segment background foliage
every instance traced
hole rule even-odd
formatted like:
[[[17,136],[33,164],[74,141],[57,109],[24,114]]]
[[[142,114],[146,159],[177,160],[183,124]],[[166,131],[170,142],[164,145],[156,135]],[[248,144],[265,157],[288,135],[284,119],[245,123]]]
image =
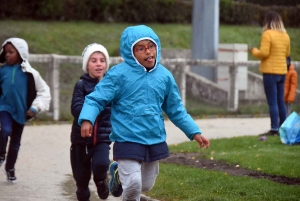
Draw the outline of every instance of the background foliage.
[[[154,23],[191,23],[192,19],[192,12],[193,0],[151,0],[151,4],[149,1],[123,0],[37,0],[31,1],[19,0],[1,1],[0,12],[0,19],[13,19],[22,20],[26,19],[43,20],[55,20],[64,21],[85,20],[99,22]],[[271,9],[279,12],[283,19],[285,25],[291,27],[295,27],[300,25],[300,0],[293,0],[287,1],[283,0],[263,1],[247,0],[249,1],[220,0],[220,24],[236,24],[240,25],[253,24],[262,24],[265,13]]]
[[[300,5],[300,1],[298,0],[238,0],[236,1],[243,2],[252,3],[261,5],[265,6],[274,5],[293,6],[295,6]]]

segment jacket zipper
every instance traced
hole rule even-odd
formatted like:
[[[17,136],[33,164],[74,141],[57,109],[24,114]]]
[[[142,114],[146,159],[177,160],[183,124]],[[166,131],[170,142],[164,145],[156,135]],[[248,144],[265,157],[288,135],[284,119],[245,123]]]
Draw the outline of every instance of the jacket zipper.
[[[88,153],[88,145],[86,143],[85,149],[87,155]]]
[[[15,77],[16,67],[13,67],[12,80],[12,84],[14,84]]]

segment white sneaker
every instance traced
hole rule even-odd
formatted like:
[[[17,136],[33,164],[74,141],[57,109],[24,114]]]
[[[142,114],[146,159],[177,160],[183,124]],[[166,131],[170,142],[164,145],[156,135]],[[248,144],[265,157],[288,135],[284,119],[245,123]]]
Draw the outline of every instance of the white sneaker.
[[[17,181],[17,179],[15,175],[15,169],[13,169],[6,171],[5,169],[5,172],[7,177],[7,181],[11,183],[16,183]]]
[[[4,157],[0,157],[0,167],[1,167],[3,163],[4,165],[5,159]]]

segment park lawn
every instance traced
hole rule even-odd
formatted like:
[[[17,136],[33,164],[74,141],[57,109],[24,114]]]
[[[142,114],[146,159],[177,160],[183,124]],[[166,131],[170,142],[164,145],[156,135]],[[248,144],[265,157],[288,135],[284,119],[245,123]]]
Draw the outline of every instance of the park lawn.
[[[119,41],[122,31],[131,24],[121,23],[98,23],[87,21],[70,21],[66,22],[56,21],[25,21],[3,20],[0,23],[1,28],[0,33],[0,42],[10,37],[19,37],[23,38],[28,42],[31,53],[38,54],[47,54],[51,53],[63,55],[81,55],[82,51],[86,45],[95,42],[103,44],[108,50],[110,56],[119,56]],[[153,28],[156,33],[160,37],[162,48],[191,49],[191,36],[192,24],[164,24],[152,23],[147,25]],[[219,31],[219,43],[242,43],[247,44],[250,46],[259,46],[262,28],[258,26],[244,26],[222,25],[221,23]],[[300,28],[288,28],[287,31],[289,33],[291,40],[291,55],[294,60],[300,60],[300,40],[298,40],[300,33]],[[250,54],[249,55],[249,59],[254,59]]]
[[[170,164],[160,164],[160,173],[152,190],[144,194],[152,198],[163,201],[240,201],[256,201],[260,200],[267,201],[299,201],[300,190],[299,186],[286,185],[277,183],[264,179],[256,179],[239,176],[231,176],[223,172],[211,171],[189,167],[181,166]]]
[[[146,193],[150,197],[165,201],[196,201],[200,200],[223,201],[238,201],[243,200],[252,201],[260,200],[269,201],[276,200],[278,201],[299,200],[300,190],[299,185],[289,185],[277,183],[266,179],[256,179],[245,176],[231,176],[225,172],[200,169],[180,165],[160,163],[160,172],[155,185],[151,191]],[[292,146],[281,144],[279,137],[268,137],[266,141],[259,141],[258,136],[215,139],[211,140],[211,146],[208,150],[199,149],[195,142],[187,142],[176,145],[169,146],[170,152],[199,153],[199,157],[203,157],[211,160],[220,161],[225,161],[229,164],[236,165],[240,167],[265,173],[272,175],[285,176],[291,178],[300,178],[300,163],[299,156],[300,146]]]
[[[257,136],[249,136],[245,137],[240,137],[217,139],[212,139],[210,148],[205,150],[201,149],[200,150],[195,142],[188,142],[176,145],[169,146],[170,152],[182,152],[186,153],[190,152],[197,153],[202,157],[215,160],[223,160],[230,164],[237,164],[243,167],[253,170],[262,171],[265,173],[275,175],[283,175],[289,177],[295,177],[300,178],[300,158],[299,154],[300,150],[300,146],[293,146],[282,144],[279,137],[267,137],[267,141],[259,141]]]

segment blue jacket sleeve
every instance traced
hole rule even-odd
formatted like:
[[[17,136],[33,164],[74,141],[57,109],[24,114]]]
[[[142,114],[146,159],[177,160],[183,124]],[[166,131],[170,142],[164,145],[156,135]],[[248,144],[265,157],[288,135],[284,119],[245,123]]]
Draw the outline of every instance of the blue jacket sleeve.
[[[82,121],[86,120],[90,121],[93,125],[97,117],[100,113],[102,111],[103,111],[106,105],[112,102],[118,91],[118,87],[119,85],[113,80],[118,80],[113,78],[116,77],[111,75],[110,76],[109,71],[104,78],[97,84],[94,91],[86,96],[84,102],[82,109],[79,116],[78,123],[80,126],[82,123]]]
[[[195,122],[192,118],[187,112],[182,102],[178,88],[175,81],[173,77],[171,77],[168,84],[169,88],[166,94],[162,107],[163,110],[171,121],[175,125],[181,130],[184,132],[187,137],[191,140],[193,140],[193,136],[197,133],[201,134],[202,132],[201,131]]]

